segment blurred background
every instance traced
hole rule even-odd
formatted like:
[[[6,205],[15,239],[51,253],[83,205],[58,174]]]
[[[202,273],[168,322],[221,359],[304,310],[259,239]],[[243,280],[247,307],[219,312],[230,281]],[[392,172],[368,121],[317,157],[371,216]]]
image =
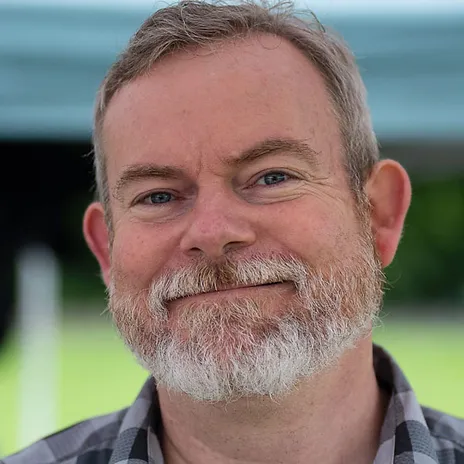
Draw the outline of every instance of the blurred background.
[[[0,300],[0,458],[48,433],[82,419],[125,406],[133,400],[146,376],[123,347],[104,312],[105,298],[96,263],[82,240],[81,215],[93,195],[92,159],[89,155],[93,98],[104,73],[146,16],[159,6],[150,1],[31,0],[0,0],[0,151],[1,155]],[[317,0],[296,5],[313,9],[321,21],[342,34],[356,54],[368,90],[374,125],[381,144],[382,156],[396,159],[405,165],[413,181],[413,200],[399,252],[388,272],[389,283],[383,313],[383,326],[376,329],[375,340],[396,356],[423,403],[464,418],[464,146],[464,1],[393,1]]]

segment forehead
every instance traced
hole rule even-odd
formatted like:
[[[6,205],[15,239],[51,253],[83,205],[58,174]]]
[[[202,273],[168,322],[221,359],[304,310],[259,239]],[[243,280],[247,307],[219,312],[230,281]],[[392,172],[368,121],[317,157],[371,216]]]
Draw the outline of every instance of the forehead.
[[[137,78],[118,91],[109,104],[103,124],[103,140],[107,161],[109,181],[126,164],[162,161],[181,165],[186,162],[213,163],[225,156],[230,157],[266,139],[279,138],[305,139],[314,150],[322,153],[329,159],[340,149],[340,140],[338,128],[322,76],[302,53],[284,39],[264,35],[224,42],[211,48],[182,52],[156,63],[149,74]]]

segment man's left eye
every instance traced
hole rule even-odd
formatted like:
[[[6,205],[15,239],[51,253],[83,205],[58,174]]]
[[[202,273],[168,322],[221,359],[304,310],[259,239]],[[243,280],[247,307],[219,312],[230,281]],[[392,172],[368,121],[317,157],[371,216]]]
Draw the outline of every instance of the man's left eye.
[[[292,177],[291,176],[283,172],[277,171],[273,171],[275,172],[270,172],[260,177],[256,183],[258,185],[274,185],[279,184],[288,180]]]

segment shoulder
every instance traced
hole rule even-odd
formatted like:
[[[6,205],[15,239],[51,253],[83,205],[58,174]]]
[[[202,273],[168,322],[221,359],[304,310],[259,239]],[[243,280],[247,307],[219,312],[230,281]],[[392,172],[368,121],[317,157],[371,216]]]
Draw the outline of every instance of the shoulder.
[[[464,420],[427,407],[422,407],[424,416],[437,452],[440,463],[464,464]]]
[[[93,464],[109,462],[115,441],[118,435],[122,421],[128,409],[124,409],[113,413],[88,419],[44,438],[15,454],[0,460],[0,464]]]

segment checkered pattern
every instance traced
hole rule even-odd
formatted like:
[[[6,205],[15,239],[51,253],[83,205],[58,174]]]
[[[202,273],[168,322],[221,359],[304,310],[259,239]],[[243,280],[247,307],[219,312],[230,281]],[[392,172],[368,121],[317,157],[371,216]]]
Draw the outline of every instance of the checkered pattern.
[[[374,365],[379,385],[392,393],[390,402],[381,432],[381,441],[376,459],[373,464],[464,464],[464,420],[453,417],[431,409],[420,406],[411,387],[399,367],[385,351],[378,347],[374,347]]]
[[[134,403],[127,409],[108,415],[87,420],[43,439],[15,455],[0,460],[0,464],[164,464],[159,440],[161,425],[160,413],[153,380],[148,380]],[[380,444],[374,464],[464,464],[464,421],[419,405],[411,388],[400,369],[389,355],[379,347],[374,346],[374,365],[379,385],[391,393],[391,398],[382,429]]]

